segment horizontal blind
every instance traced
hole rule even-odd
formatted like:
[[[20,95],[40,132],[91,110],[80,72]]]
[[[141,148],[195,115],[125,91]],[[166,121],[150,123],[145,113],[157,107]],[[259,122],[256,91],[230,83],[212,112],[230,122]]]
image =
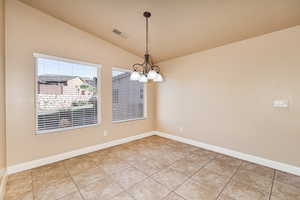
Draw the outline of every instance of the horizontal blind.
[[[70,62],[47,58],[37,58],[37,92],[36,96],[37,110],[37,123],[36,128],[38,133],[67,128],[73,128],[96,124],[98,123],[98,110],[97,106],[98,102],[97,86],[98,76],[97,78],[98,70],[97,66],[92,66],[85,64]]]
[[[112,74],[112,119],[114,122],[119,121],[135,119],[144,118],[144,84],[137,81],[130,81],[130,72],[125,72],[121,70],[113,69]]]

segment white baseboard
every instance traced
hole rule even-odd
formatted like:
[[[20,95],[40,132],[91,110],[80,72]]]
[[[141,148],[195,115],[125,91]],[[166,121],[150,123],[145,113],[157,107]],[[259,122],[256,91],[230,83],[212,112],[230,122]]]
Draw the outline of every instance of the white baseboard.
[[[67,159],[106,148],[125,143],[146,137],[156,135],[167,138],[202,148],[220,153],[226,155],[241,159],[247,161],[251,162],[282,171],[294,174],[300,176],[300,167],[299,167],[267,159],[240,152],[208,144],[174,135],[169,134],[157,131],[149,132],[133,136],[117,140],[102,144],[92,146],[60,154],[44,158],[23,163],[7,167],[7,174],[11,174],[22,171],[34,168],[55,162]]]
[[[9,166],[8,166],[7,170],[7,174],[13,174],[22,171],[34,168],[48,164],[71,158],[77,156],[92,152],[106,148],[125,143],[129,142],[146,137],[154,135],[154,132],[147,132],[145,133],[144,133],[129,137],[120,139],[105,143],[88,147],[68,152],[52,156],[47,157],[40,159],[27,162],[15,165]]]
[[[157,131],[155,131],[155,135],[156,135],[174,140],[184,143],[199,147],[205,149],[209,150],[226,155],[231,156],[236,158],[254,163],[268,167],[275,169],[293,174],[300,176],[300,167],[298,167],[291,165],[271,160],[259,157],[244,153],[212,145],[204,143],[194,140],[185,138],[178,136],[165,133]]]
[[[4,199],[6,188],[7,177],[6,170],[2,169],[0,173],[1,173],[1,178],[2,176],[1,180],[0,185],[0,200],[4,200]]]

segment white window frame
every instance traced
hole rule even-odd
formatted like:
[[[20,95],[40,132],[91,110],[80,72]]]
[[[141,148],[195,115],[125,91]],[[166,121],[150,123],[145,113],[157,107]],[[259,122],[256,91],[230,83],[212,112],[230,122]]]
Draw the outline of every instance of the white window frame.
[[[69,130],[78,129],[100,125],[102,121],[102,117],[101,98],[101,85],[102,75],[101,77],[102,71],[102,65],[100,64],[91,63],[83,61],[80,61],[72,59],[53,56],[39,53],[33,53],[33,55],[35,62],[35,103],[35,131],[34,135],[42,135],[48,133],[52,133],[65,131]],[[37,129],[38,117],[38,104],[37,106],[38,98],[37,100],[38,86],[37,82],[38,80],[38,62],[37,62],[39,58],[52,59],[50,60],[62,61],[70,63],[81,64],[86,65],[93,66],[98,68],[97,73],[97,119],[98,119],[96,124],[93,124],[81,126],[62,128],[55,129],[49,130],[44,130],[40,131]]]
[[[148,84],[144,83],[144,110],[143,117],[139,118],[128,119],[124,120],[113,121],[113,120],[112,118],[112,123],[121,123],[128,122],[132,121],[143,120],[147,119],[148,115],[147,108],[147,85]],[[112,67],[112,71],[115,70],[125,72],[131,72],[131,70],[122,68],[120,67]],[[111,94],[111,104],[112,102],[112,98],[113,98]],[[112,108],[111,106],[111,110],[112,112]],[[112,87],[111,90],[112,92]]]

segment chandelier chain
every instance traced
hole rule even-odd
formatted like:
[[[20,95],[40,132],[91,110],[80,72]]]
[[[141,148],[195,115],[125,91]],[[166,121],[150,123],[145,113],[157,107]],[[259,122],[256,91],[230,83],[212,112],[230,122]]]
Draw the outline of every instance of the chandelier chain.
[[[146,54],[149,54],[148,47],[148,18],[146,18]]]

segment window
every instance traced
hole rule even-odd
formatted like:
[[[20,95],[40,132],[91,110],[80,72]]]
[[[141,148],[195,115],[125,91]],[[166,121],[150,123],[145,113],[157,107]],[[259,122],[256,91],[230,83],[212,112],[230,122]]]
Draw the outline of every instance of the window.
[[[139,119],[143,119],[145,115],[145,100],[144,96],[145,84],[137,81],[130,81],[130,71],[121,69],[114,68],[112,71],[112,121],[115,122],[125,121]]]
[[[112,95],[113,98],[112,99],[113,104],[118,104],[119,100],[119,89],[117,88],[113,88]]]
[[[98,65],[65,59],[38,54],[35,54],[36,60],[36,69],[37,73],[36,84],[36,117],[37,121],[36,126],[37,133],[41,133],[67,129],[77,128],[87,126],[98,124],[99,119],[98,114],[98,71],[100,66]]]
[[[140,89],[140,98],[143,99],[144,97],[144,89]]]

